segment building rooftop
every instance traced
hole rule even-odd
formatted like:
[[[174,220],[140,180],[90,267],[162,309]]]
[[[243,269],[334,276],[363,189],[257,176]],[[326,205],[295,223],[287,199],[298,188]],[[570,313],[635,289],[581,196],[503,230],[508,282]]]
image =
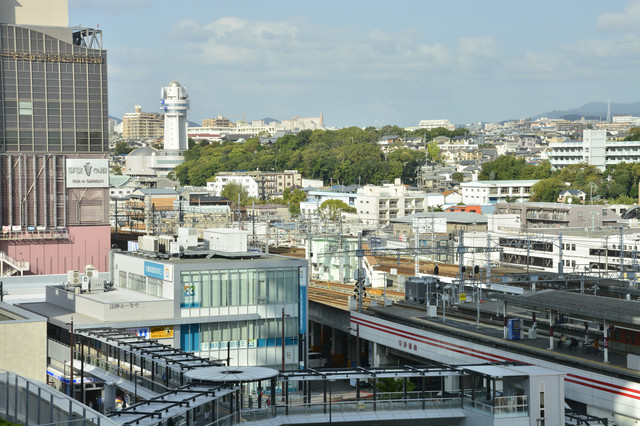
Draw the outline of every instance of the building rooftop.
[[[499,186],[520,185],[532,185],[540,181],[538,180],[493,180],[495,181],[487,180],[482,181],[478,181],[461,183],[462,186],[473,186],[477,185],[494,186]]]
[[[579,318],[597,321],[615,322],[620,324],[633,325],[640,325],[639,303],[634,300],[619,299],[599,296],[583,293],[579,293],[557,290],[545,290],[516,296],[496,293],[492,296],[496,298],[525,308],[552,310]]]
[[[449,222],[469,224],[487,224],[488,221],[486,217],[481,214],[470,212],[424,212],[410,215],[400,218],[389,220],[393,223],[412,223],[414,218],[444,218]]]
[[[42,321],[46,321],[46,318],[35,314],[19,307],[14,305],[9,304],[5,302],[0,302],[0,323],[7,322],[23,322]]]

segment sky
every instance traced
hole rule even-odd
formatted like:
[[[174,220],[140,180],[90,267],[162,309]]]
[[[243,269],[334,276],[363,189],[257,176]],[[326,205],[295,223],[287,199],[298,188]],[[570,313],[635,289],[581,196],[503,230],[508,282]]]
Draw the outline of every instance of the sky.
[[[192,0],[69,0],[69,24],[102,29],[108,61],[110,115],[120,118],[140,104],[145,112],[159,111],[160,89],[176,79],[187,88],[190,100],[189,121],[197,122],[220,115],[233,120],[286,119],[324,115],[325,125],[332,127],[397,125],[416,126],[423,119],[446,119],[458,124],[526,118],[552,110],[575,108],[589,102],[631,103],[640,101],[640,1],[553,0],[524,1],[502,0],[400,0],[390,1],[368,0],[316,1],[246,0],[240,1]]]

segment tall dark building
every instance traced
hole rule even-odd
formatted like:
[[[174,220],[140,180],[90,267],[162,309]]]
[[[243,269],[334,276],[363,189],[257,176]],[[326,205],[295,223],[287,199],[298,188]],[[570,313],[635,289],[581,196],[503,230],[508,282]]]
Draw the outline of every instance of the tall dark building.
[[[102,49],[101,31],[87,28],[70,28],[68,24],[67,0],[23,0],[0,5],[0,227],[0,258],[3,273],[51,274],[83,269],[88,264],[99,270],[106,270],[110,236],[108,212],[108,116],[106,51]]]

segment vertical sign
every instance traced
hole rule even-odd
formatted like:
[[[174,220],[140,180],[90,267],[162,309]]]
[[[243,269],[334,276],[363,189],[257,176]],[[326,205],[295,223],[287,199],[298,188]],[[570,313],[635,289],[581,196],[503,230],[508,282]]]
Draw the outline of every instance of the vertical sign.
[[[305,267],[299,267],[299,333],[303,335],[307,333],[307,305],[308,301],[307,294],[307,272]]]

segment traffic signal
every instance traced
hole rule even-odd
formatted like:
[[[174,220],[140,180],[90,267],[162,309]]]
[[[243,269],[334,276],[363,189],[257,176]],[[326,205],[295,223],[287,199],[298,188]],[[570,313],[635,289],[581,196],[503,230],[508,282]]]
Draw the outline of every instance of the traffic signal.
[[[479,265],[475,265],[473,269],[473,273],[476,275],[478,275],[480,273],[480,269]]]

